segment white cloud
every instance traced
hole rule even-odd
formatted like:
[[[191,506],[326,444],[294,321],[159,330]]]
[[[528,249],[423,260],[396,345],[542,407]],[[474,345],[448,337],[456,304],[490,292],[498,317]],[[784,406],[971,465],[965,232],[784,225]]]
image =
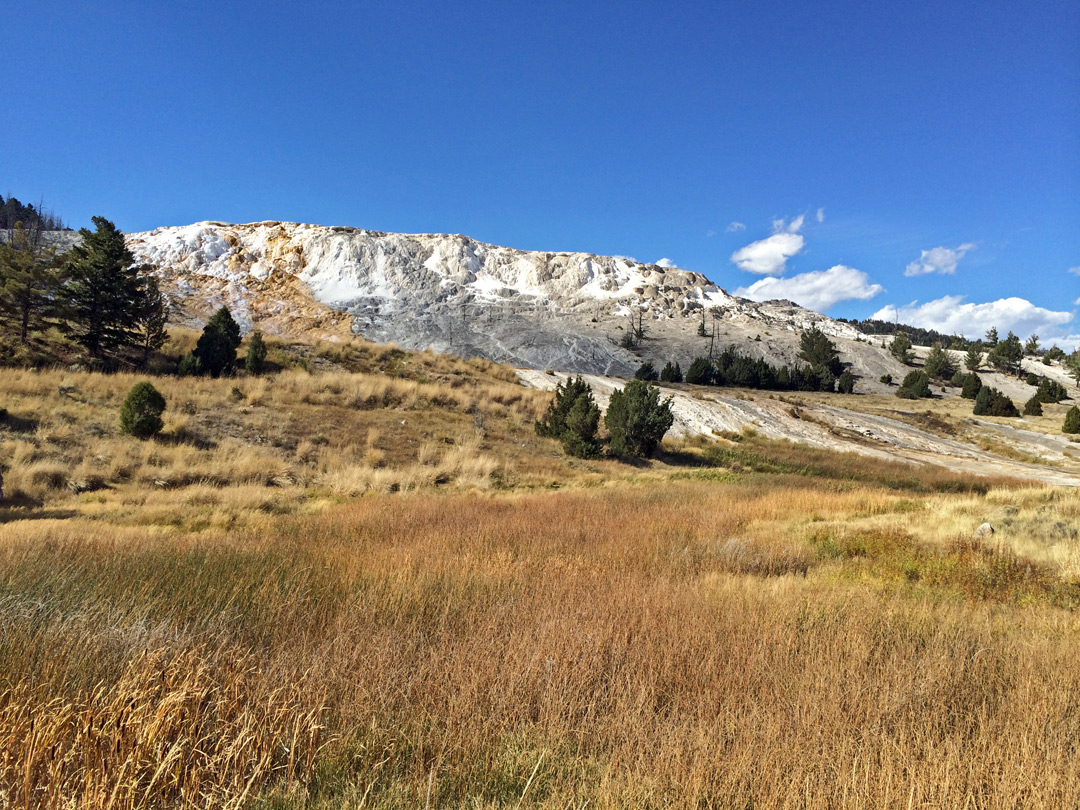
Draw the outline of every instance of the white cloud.
[[[816,215],[816,219],[818,223],[824,222],[825,218],[824,208],[818,208]]]
[[[731,259],[741,270],[761,275],[779,276],[785,272],[787,260],[801,251],[804,245],[804,237],[798,233],[803,224],[804,217],[800,216],[788,222],[783,219],[773,220],[773,235],[745,246],[732,254]]]
[[[1080,266],[1075,266],[1070,268],[1069,268],[1067,272],[1080,276]]]
[[[1003,337],[1010,330],[1022,338],[1034,334],[1044,335],[1044,344],[1055,334],[1065,337],[1063,327],[1073,320],[1073,313],[1054,311],[1039,307],[1022,298],[1012,297],[985,303],[964,303],[964,296],[947,296],[922,304],[915,302],[902,307],[888,306],[871,315],[874,320],[897,321],[918,327],[932,329],[948,334],[960,334],[972,339],[982,337],[988,329],[994,326]]]
[[[744,231],[746,230],[746,226],[743,222],[734,221],[729,224],[725,230],[726,232],[731,233]]]
[[[824,312],[839,301],[855,299],[868,300],[884,290],[881,285],[868,283],[867,273],[842,265],[837,265],[827,270],[804,273],[787,278],[764,278],[747,287],[737,289],[734,294],[756,301],[776,299],[787,299],[815,311]]]
[[[655,262],[655,265],[662,268],[675,268],[678,266],[670,259],[665,257]]]
[[[1080,298],[1077,298],[1073,303],[1074,306],[1080,306]]]
[[[966,243],[954,248],[949,248],[942,246],[922,251],[919,259],[908,264],[904,275],[909,277],[930,274],[951,274],[955,273],[957,265],[967,252],[975,248],[975,243]]]

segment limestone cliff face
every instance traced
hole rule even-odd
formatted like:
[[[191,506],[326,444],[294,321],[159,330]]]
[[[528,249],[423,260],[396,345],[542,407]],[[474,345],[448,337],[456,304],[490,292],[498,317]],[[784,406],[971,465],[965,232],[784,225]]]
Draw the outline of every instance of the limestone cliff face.
[[[196,324],[224,302],[241,324],[291,336],[341,337],[349,332],[407,347],[482,356],[522,366],[594,373],[625,374],[638,367],[640,356],[618,346],[633,317],[650,332],[682,339],[694,337],[701,319],[716,320],[789,330],[815,323],[833,335],[856,338],[851,328],[783,301],[758,304],[731,296],[698,273],[589,254],[524,251],[481,243],[462,235],[405,235],[348,228],[274,222],[239,225],[205,222],[128,235],[128,245],[139,261],[153,266],[185,318]]]

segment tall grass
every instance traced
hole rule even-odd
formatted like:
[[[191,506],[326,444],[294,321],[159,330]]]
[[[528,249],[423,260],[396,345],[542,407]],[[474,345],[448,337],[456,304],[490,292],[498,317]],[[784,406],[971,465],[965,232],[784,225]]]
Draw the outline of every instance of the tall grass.
[[[919,526],[972,495],[935,495],[921,506],[887,490],[856,486],[843,490],[757,480],[730,486],[691,481],[533,494],[371,497],[313,515],[267,516],[225,537],[57,520],[0,525],[0,802],[11,806],[510,807],[1065,807],[1080,800],[1080,657],[1075,614],[1053,595],[1070,583],[1039,568],[1039,585],[965,588],[962,578],[904,577],[901,555],[977,574],[1005,551],[923,539]],[[1065,521],[1077,518],[1074,496],[1059,509]],[[900,515],[909,530],[877,526]]]

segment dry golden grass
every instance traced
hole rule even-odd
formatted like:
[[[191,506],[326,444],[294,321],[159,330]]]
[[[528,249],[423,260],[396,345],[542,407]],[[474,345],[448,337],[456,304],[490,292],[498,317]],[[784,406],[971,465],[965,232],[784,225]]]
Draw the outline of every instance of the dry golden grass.
[[[0,523],[0,803],[13,806],[520,807],[1066,807],[1080,799],[1080,626],[1068,603],[1080,587],[1061,572],[1017,557],[1047,506],[1075,533],[1058,541],[1076,551],[1080,498],[1064,490],[999,488],[980,494],[908,494],[865,485],[830,487],[817,478],[765,476],[733,484],[689,480],[547,493],[377,496],[307,515],[262,514],[237,531],[191,533],[179,527],[112,526],[93,519]],[[985,548],[956,539],[988,516],[1013,518]],[[215,509],[223,490],[193,486],[188,498]]]

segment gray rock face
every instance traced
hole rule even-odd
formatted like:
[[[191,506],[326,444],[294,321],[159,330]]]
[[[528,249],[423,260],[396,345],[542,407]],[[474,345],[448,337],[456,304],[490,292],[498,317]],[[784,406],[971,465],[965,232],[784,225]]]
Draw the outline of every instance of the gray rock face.
[[[976,528],[973,533],[973,537],[977,539],[983,539],[988,538],[994,535],[995,531],[990,523],[986,522]]]
[[[796,361],[799,331],[814,324],[835,338],[846,360],[868,379],[899,371],[851,327],[784,301],[757,303],[733,297],[697,273],[590,254],[525,251],[485,244],[460,235],[410,235],[277,222],[237,225],[207,222],[129,235],[127,243],[139,261],[156,267],[167,292],[175,299],[208,299],[201,312],[225,302],[246,329],[258,321],[264,330],[275,331],[265,318],[305,303],[296,294],[350,317],[352,332],[376,341],[490,359],[524,367],[613,375],[630,375],[645,359],[661,364],[677,359],[685,367],[694,357],[736,342],[744,352],[785,364]],[[628,332],[639,333],[631,349],[624,345]],[[703,320],[709,337],[697,334]]]

